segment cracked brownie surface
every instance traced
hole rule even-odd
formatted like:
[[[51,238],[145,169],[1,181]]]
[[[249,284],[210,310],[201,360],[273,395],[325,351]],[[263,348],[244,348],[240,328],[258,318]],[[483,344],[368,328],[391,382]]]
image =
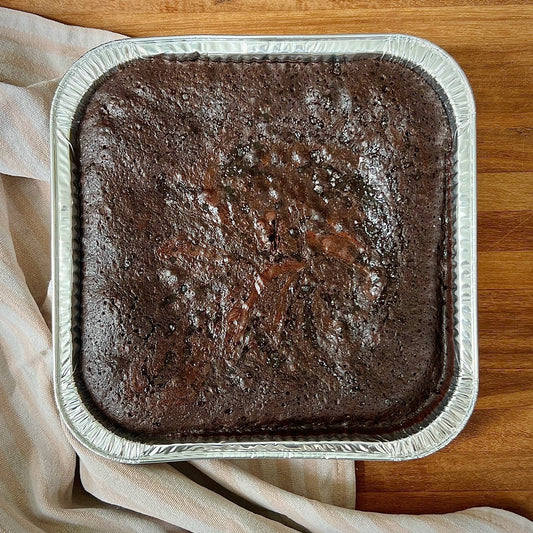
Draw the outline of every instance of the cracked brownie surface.
[[[169,439],[198,435],[214,436],[392,431],[407,426],[423,416],[441,394],[446,377],[450,329],[446,315],[449,244],[447,214],[453,136],[443,104],[432,87],[418,74],[400,63],[376,58],[322,61],[245,61],[183,60],[160,56],[125,64],[101,81],[86,105],[78,131],[80,229],[81,233],[81,378],[95,405],[114,423],[143,437]]]

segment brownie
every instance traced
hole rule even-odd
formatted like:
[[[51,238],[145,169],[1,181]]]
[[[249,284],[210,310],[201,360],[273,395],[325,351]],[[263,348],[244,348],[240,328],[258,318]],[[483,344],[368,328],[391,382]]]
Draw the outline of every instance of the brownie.
[[[453,138],[445,107],[431,84],[411,68],[392,60],[374,57],[317,60],[222,60],[158,56],[125,63],[98,82],[81,112],[77,135],[80,225],[80,377],[94,407],[109,423],[142,439],[170,440],[205,437],[332,435],[389,432],[408,427],[425,417],[441,398],[450,372],[451,349],[449,212]]]

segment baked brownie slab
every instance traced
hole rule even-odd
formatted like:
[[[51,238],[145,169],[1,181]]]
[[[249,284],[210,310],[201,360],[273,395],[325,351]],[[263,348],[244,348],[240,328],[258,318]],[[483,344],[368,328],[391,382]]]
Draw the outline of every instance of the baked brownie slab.
[[[156,56],[122,65],[98,84],[84,110],[78,132],[81,247],[81,378],[95,405],[111,422],[143,438],[176,439],[192,436],[283,435],[385,432],[409,426],[427,412],[440,396],[447,373],[449,327],[447,323],[449,240],[446,217],[451,169],[452,135],[445,109],[434,88],[417,73],[398,62],[376,58],[312,61],[227,61]]]

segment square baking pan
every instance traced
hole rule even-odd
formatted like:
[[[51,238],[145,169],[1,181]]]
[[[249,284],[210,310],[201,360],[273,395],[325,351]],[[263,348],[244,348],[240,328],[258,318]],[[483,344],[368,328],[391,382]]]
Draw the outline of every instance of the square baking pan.
[[[80,442],[99,455],[122,462],[139,463],[211,458],[297,457],[372,460],[403,460],[424,457],[442,448],[459,434],[473,411],[478,387],[476,240],[476,184],[475,103],[467,78],[455,61],[439,47],[422,39],[405,35],[344,35],[340,36],[194,36],[119,40],[105,44],[87,53],[71,67],[59,84],[51,109],[52,252],[54,381],[56,401],[64,423]],[[453,373],[446,393],[436,408],[421,421],[403,430],[388,434],[293,438],[237,438],[215,441],[196,438],[188,442],[162,443],[140,442],[101,423],[86,403],[76,375],[78,341],[77,337],[79,268],[77,259],[79,251],[76,230],[76,187],[73,131],[79,110],[95,82],[112,69],[128,61],[161,54],[215,58],[259,59],[264,57],[314,59],[366,56],[390,58],[414,69],[430,82],[445,105],[454,136],[451,202],[452,250],[452,283],[454,350]]]

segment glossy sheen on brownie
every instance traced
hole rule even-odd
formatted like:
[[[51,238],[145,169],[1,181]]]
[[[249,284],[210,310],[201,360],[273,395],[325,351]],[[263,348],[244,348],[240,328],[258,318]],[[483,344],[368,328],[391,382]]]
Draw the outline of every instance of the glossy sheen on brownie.
[[[249,435],[391,431],[406,426],[420,418],[441,394],[447,366],[445,319],[448,241],[446,215],[451,168],[452,134],[444,106],[433,88],[418,74],[400,63],[374,58],[309,62],[181,60],[163,56],[131,62],[110,74],[96,88],[86,106],[78,131],[81,245],[81,376],[92,401],[110,421],[142,437],[168,439],[199,435]]]

